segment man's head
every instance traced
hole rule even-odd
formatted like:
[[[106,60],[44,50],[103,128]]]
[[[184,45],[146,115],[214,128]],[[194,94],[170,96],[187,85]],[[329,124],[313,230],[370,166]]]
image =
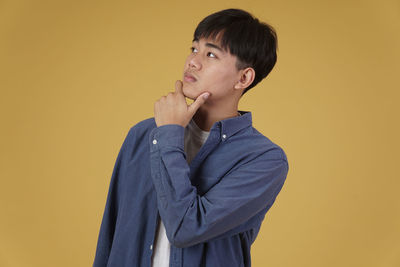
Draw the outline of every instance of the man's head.
[[[204,48],[213,49],[207,44],[216,44],[222,48],[223,52],[230,57],[230,61],[225,60],[225,65],[235,59],[235,69],[238,75],[243,75],[243,79],[247,79],[247,84],[246,81],[239,85],[243,87],[243,94],[253,87],[268,75],[275,65],[277,58],[276,52],[277,48],[277,36],[275,30],[269,25],[260,21],[247,12],[239,9],[227,9],[212,14],[203,19],[198,25],[194,32],[193,45],[192,51],[196,53],[201,49],[200,44],[204,44]],[[185,71],[195,76],[198,70],[200,77],[202,63],[208,64],[208,53],[206,58],[198,58],[198,62],[189,56],[185,66]],[[221,52],[216,49],[215,52]],[[214,64],[214,60],[210,65]],[[216,57],[212,56],[213,60]],[[191,59],[193,61],[191,66]]]

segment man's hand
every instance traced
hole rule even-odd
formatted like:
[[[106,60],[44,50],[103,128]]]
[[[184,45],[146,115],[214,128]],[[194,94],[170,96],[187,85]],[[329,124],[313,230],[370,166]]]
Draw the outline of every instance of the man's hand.
[[[162,96],[159,100],[155,102],[154,109],[155,119],[157,127],[162,125],[169,124],[178,124],[184,127],[189,123],[191,119],[194,115],[198,108],[205,102],[208,97],[210,93],[209,92],[205,92],[197,97],[195,101],[191,105],[187,105],[185,97],[182,88],[183,84],[181,80],[177,80],[175,84],[175,92],[171,92],[166,96]]]

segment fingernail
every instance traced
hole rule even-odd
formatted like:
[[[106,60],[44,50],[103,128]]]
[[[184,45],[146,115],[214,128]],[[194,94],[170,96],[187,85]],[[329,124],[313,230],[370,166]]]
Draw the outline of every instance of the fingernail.
[[[204,99],[207,99],[208,98],[210,94],[209,93],[205,93],[203,96]]]

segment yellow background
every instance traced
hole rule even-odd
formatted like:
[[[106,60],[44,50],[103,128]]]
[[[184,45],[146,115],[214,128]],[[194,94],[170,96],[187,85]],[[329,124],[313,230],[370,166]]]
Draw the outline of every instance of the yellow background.
[[[244,96],[239,109],[252,111],[254,126],[286,151],[290,167],[285,185],[262,225],[262,229],[252,248],[252,266],[296,267],[331,266],[400,266],[399,134],[400,46],[400,3],[394,0],[334,1],[157,1],[9,1],[0,1],[0,111],[1,117],[0,216],[0,266],[91,266],[93,260],[111,174],[119,149],[131,126],[143,119],[153,116],[153,104],[160,97],[174,90],[174,81],[182,78],[183,63],[189,51],[193,32],[198,22],[210,13],[231,7],[244,9],[274,26],[278,34],[278,62],[268,77]]]

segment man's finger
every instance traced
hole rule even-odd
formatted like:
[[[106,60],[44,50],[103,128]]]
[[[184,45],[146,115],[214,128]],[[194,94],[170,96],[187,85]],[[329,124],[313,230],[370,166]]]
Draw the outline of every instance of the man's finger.
[[[181,94],[183,94],[183,90],[182,89],[183,85],[182,81],[178,80],[177,80],[175,84],[175,92]]]
[[[190,105],[189,106],[188,108],[191,113],[194,114],[201,105],[204,104],[204,103],[209,96],[211,94],[208,92],[206,92],[197,97],[195,101]]]

